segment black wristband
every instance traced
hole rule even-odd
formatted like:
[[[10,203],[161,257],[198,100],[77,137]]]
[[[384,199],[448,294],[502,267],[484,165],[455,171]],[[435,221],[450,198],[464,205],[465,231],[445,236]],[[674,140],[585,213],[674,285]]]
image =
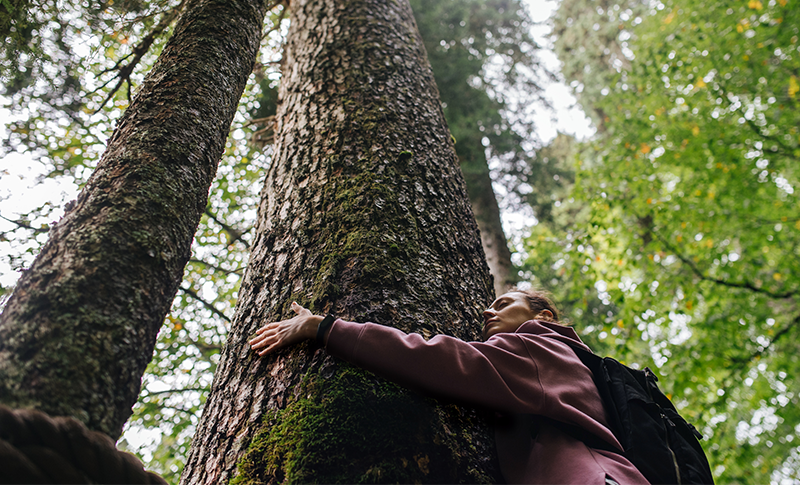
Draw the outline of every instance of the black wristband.
[[[324,338],[329,329],[332,325],[335,320],[335,316],[329,314],[319,323],[316,337],[316,341],[319,346],[324,347]]]

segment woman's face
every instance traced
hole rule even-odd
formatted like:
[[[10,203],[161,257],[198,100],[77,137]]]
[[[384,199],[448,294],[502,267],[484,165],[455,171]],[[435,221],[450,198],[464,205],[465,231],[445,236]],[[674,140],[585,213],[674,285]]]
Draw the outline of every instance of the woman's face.
[[[499,333],[513,333],[525,322],[535,318],[539,316],[530,309],[526,298],[524,294],[516,292],[511,292],[503,295],[496,299],[489,308],[483,312],[484,322],[483,334],[484,340],[488,340],[492,336]],[[551,314],[546,310],[538,315],[545,313]]]

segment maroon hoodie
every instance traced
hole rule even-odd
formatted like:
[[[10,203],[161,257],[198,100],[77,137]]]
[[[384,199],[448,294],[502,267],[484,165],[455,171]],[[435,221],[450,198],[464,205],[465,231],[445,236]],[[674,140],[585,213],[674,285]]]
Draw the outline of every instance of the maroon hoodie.
[[[334,322],[325,347],[329,353],[399,383],[428,394],[470,403],[510,414],[515,426],[496,429],[496,444],[502,472],[508,483],[556,484],[563,483],[604,485],[608,477],[621,485],[649,483],[627,459],[618,454],[594,449],[551,426],[543,424],[535,440],[530,434],[531,415],[542,415],[582,427],[621,448],[607,425],[604,409],[591,374],[565,342],[582,342],[572,328],[544,321],[532,320],[521,325],[515,333],[499,333],[484,342],[467,342],[441,334],[426,341],[420,334],[406,334],[396,329],[379,325],[351,323],[339,319]]]

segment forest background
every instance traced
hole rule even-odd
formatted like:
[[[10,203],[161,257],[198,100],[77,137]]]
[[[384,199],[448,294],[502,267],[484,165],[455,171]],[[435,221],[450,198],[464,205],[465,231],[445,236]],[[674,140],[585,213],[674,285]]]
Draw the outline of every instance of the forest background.
[[[800,212],[796,194],[799,141],[800,49],[796,0],[713,2],[696,5],[687,1],[615,3],[563,0],[549,21],[552,46],[534,40],[530,6],[509,0],[412,1],[465,176],[490,172],[504,211],[528,214],[529,226],[515,230],[510,280],[551,290],[580,334],[599,353],[612,355],[632,365],[653,367],[685,416],[701,430],[715,476],[722,482],[795,483],[800,479],[798,384]],[[127,0],[120,2],[3,2],[1,29],[5,37],[0,68],[7,112],[0,209],[4,271],[0,299],[11,295],[16,272],[29,265],[64,206],[63,187],[80,187],[89,176],[111,130],[165,42],[184,2]],[[119,445],[138,453],[152,469],[177,483],[230,323],[242,269],[246,263],[259,191],[269,162],[272,119],[287,9],[280,3],[270,12],[261,56],[236,117],[179,293],[164,324],[137,406]],[[596,132],[584,139],[542,136],[540,114],[547,111],[545,88],[554,79],[568,83]],[[5,165],[14,152],[26,154],[48,196],[24,213],[16,211],[20,168]],[[561,62],[556,68],[541,61],[550,46]]]

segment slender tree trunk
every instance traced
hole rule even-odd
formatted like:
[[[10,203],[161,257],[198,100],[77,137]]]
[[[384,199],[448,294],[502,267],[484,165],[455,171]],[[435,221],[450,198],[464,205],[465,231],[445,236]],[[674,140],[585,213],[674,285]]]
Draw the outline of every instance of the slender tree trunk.
[[[436,403],[338,361],[308,342],[259,360],[250,350],[246,342],[262,324],[289,316],[289,303],[294,299],[318,313],[330,312],[345,319],[377,322],[428,336],[444,333],[471,340],[478,338],[482,307],[488,303],[492,284],[423,45],[407,2],[368,0],[293,0],[291,25],[286,46],[274,157],[263,191],[255,240],[231,331],[182,478],[182,483],[232,483],[483,482],[497,480],[492,441],[472,410]]]
[[[0,402],[9,406],[35,408],[52,415],[75,416],[93,429],[118,437],[138,394],[143,372],[152,355],[156,335],[174,297],[190,252],[190,244],[207,200],[208,192],[240,97],[253,66],[260,42],[261,27],[266,10],[264,1],[191,1],[138,95],[120,121],[103,156],[84,190],[50,233],[50,238],[30,269],[23,274],[0,319]]]
[[[508,291],[516,281],[512,273],[511,253],[508,247],[506,238],[502,225],[500,211],[492,185],[487,161],[480,144],[481,153],[477,153],[473,150],[463,150],[471,159],[462,158],[462,169],[466,182],[471,205],[480,231],[480,236],[489,269],[494,279],[494,289],[496,296]],[[463,157],[461,148],[458,156]]]

